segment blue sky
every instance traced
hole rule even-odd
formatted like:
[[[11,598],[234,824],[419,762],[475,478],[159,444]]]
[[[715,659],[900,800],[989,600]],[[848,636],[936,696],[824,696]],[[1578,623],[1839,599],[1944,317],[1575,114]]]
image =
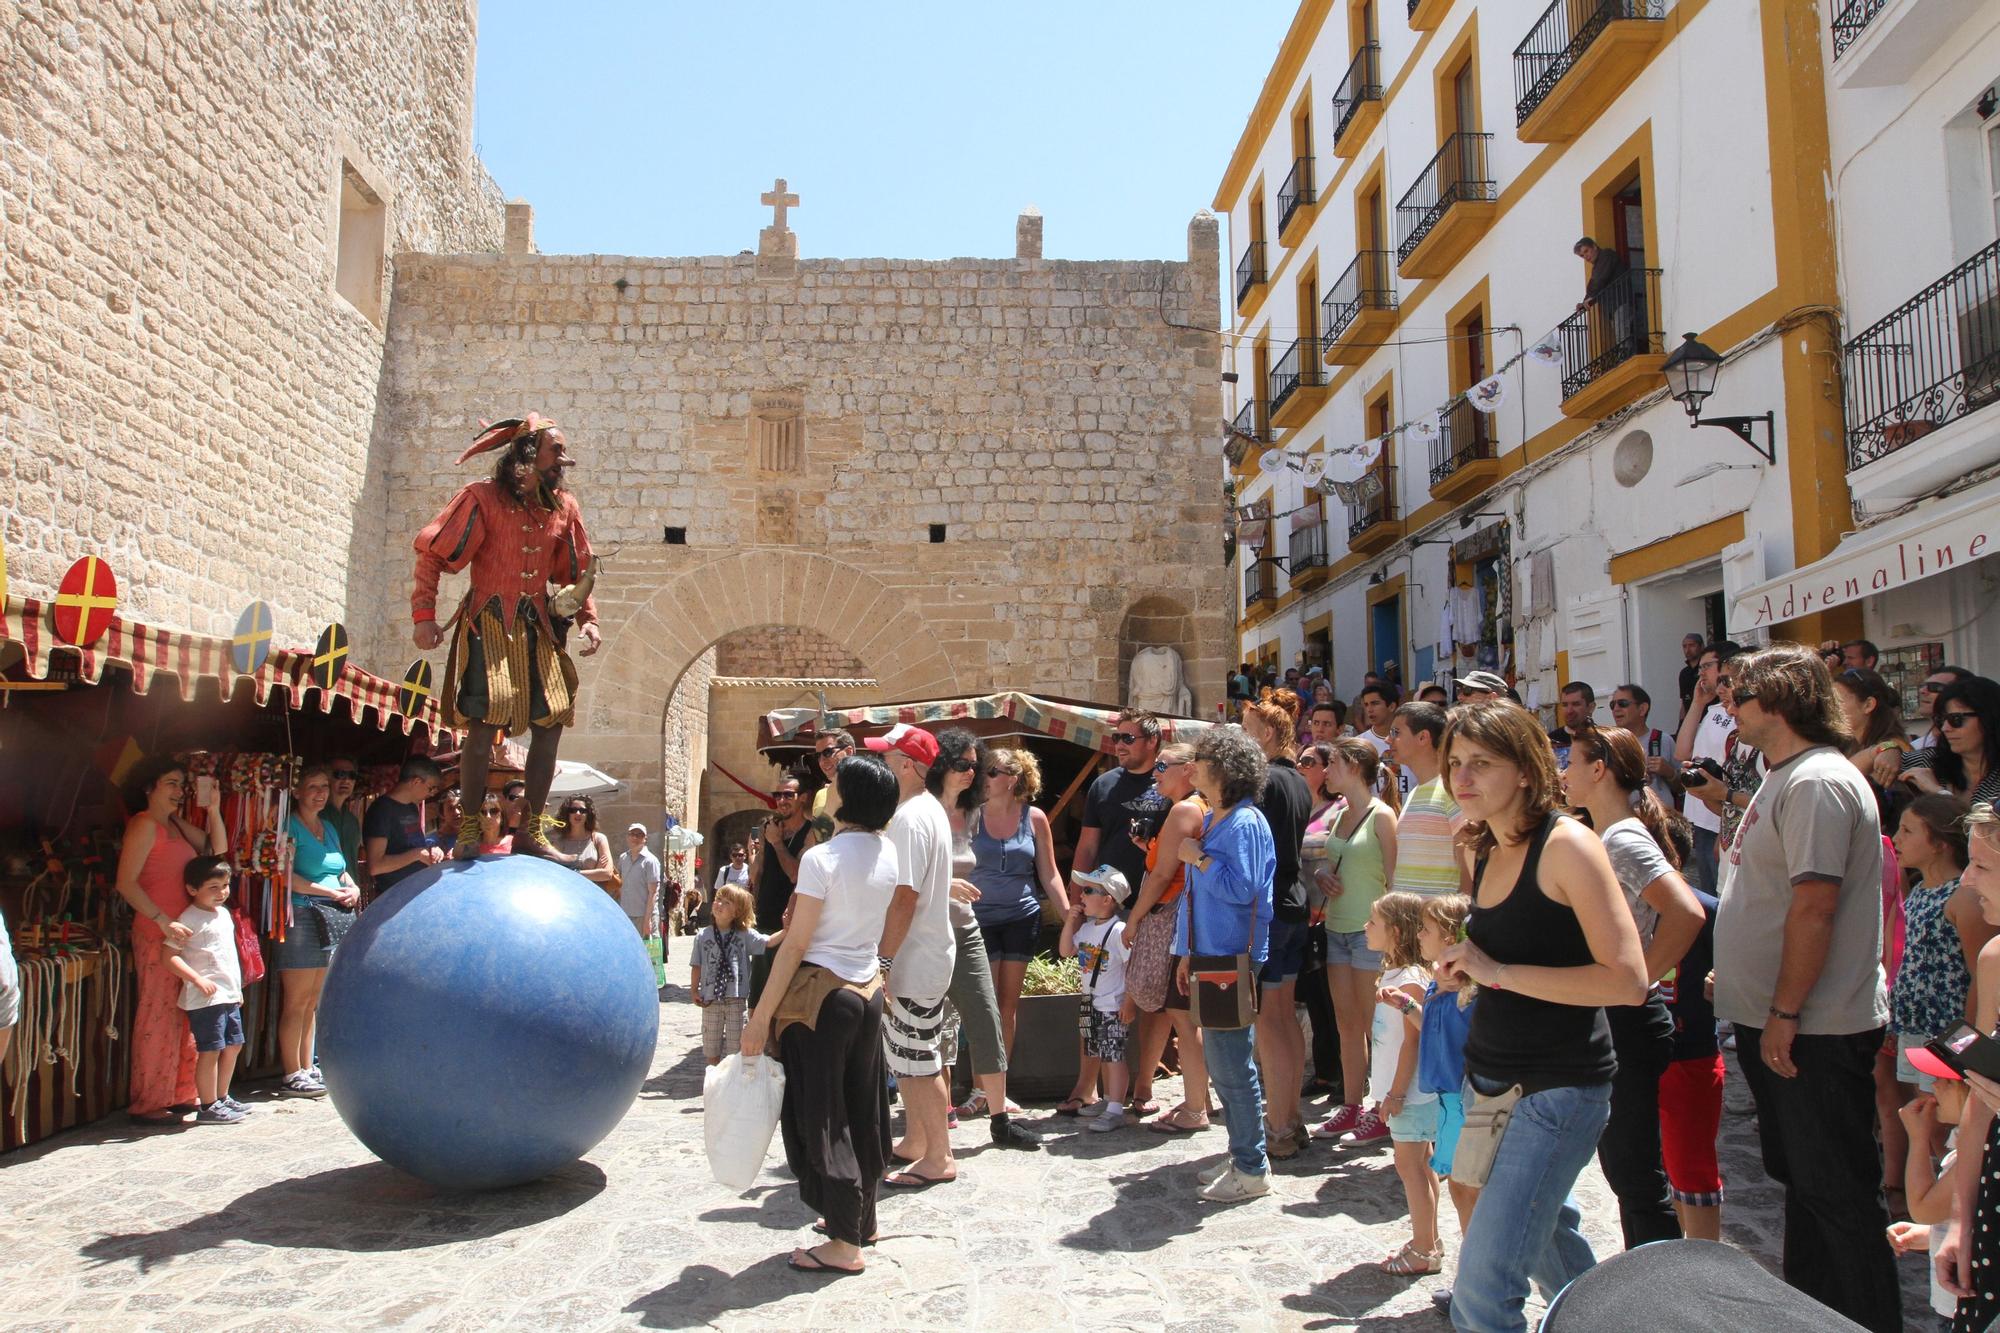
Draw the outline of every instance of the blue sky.
[[[481,0],[475,142],[504,192],[534,205],[537,247],[546,252],[652,255],[731,254],[754,246],[771,213],[757,199],[781,175],[803,202],[790,216],[804,257],[893,257],[1011,256],[1015,215],[1031,202],[1045,214],[1045,255],[1071,259],[1184,258],[1186,222],[1208,203],[1296,6],[1289,0],[770,0],[761,4],[680,0]]]

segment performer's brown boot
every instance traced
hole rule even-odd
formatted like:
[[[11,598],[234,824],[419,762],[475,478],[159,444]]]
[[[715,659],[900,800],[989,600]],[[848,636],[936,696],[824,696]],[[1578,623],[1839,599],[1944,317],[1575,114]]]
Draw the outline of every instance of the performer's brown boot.
[[[527,817],[520,833],[516,835],[514,842],[514,854],[532,855],[552,859],[560,854],[548,837],[549,831],[560,826],[561,822],[557,817],[544,813]]]
[[[462,813],[456,843],[452,854],[454,859],[463,860],[475,859],[481,844],[481,820],[477,813]]]

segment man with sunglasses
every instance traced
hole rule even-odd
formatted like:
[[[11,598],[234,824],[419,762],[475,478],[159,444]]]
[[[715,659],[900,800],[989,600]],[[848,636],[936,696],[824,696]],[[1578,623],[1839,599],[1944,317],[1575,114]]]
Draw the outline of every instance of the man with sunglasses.
[[[1719,640],[1704,646],[1697,660],[1698,672],[1693,703],[1678,732],[1675,748],[1675,762],[1686,767],[1707,758],[1719,766],[1726,756],[1728,738],[1736,726],[1726,707],[1720,702],[1724,667],[1742,651],[1734,642]],[[1722,823],[1721,815],[1701,799],[1686,802],[1685,815],[1694,828],[1694,858],[1688,876],[1701,891],[1715,896],[1718,882],[1717,842]],[[1687,781],[1688,795],[1697,797],[1705,785]]]
[[[800,781],[795,777],[787,777],[770,793],[775,815],[764,823],[754,848],[749,872],[755,885],[756,928],[768,933],[779,930],[796,885],[799,859],[814,840],[800,797]],[[770,954],[752,958],[752,1005],[760,994],[770,968]]]
[[[1133,840],[1137,831],[1150,839],[1170,806],[1154,785],[1154,767],[1162,741],[1159,717],[1150,711],[1127,709],[1117,715],[1111,740],[1118,766],[1096,777],[1088,788],[1072,868],[1088,871],[1107,863],[1124,874],[1128,883],[1142,883],[1146,874],[1146,851],[1141,842]]]
[[[350,868],[360,866],[361,836],[360,819],[349,809],[358,783],[359,773],[356,761],[336,758],[329,761],[331,788],[328,802],[322,813],[322,822],[326,827],[337,831],[341,848]],[[356,873],[357,882],[362,876]]]
[[[1608,704],[1613,724],[1630,732],[1640,743],[1645,753],[1648,784],[1667,808],[1676,808],[1677,792],[1673,779],[1678,769],[1667,750],[1668,744],[1664,731],[1650,727],[1650,694],[1640,685],[1632,683],[1617,686]]]
[[[817,843],[826,843],[834,835],[839,806],[838,792],[834,777],[840,761],[855,752],[855,740],[846,730],[830,729],[819,735],[815,742],[815,760],[825,782],[813,798],[810,820]]]

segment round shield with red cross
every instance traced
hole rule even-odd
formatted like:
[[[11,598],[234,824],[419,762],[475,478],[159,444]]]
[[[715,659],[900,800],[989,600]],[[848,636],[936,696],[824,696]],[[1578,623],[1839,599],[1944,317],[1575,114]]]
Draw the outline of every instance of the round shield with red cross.
[[[78,647],[90,647],[106,634],[117,607],[117,582],[112,570],[105,562],[94,556],[85,556],[76,561],[62,579],[52,606],[53,628],[59,640]]]
[[[310,678],[321,689],[330,692],[340,677],[349,653],[349,639],[345,627],[337,622],[327,626],[317,640],[310,668]]]
[[[398,691],[398,710],[406,716],[415,716],[432,694],[433,669],[429,661],[419,658],[411,664]]]

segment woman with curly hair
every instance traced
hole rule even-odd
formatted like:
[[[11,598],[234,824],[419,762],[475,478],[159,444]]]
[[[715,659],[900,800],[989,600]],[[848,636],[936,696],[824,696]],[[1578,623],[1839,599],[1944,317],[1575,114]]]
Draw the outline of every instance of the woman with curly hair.
[[[1183,993],[1190,993],[1190,956],[1246,952],[1258,966],[1267,958],[1277,860],[1269,825],[1257,806],[1269,772],[1262,749],[1237,725],[1206,729],[1195,744],[1193,784],[1212,810],[1198,839],[1187,839],[1179,856],[1188,869],[1171,952],[1178,958],[1177,983]],[[1204,1031],[1204,1053],[1211,1085],[1222,1099],[1229,1138],[1229,1156],[1200,1175],[1200,1197],[1210,1202],[1237,1202],[1269,1193],[1264,1096],[1253,1048],[1253,1028],[1211,1028]]]
[[[1455,1157],[1464,1177],[1480,1143],[1473,1133],[1495,1101],[1514,1098],[1512,1115],[1501,1124],[1480,1198],[1461,1249],[1451,1308],[1454,1327],[1473,1333],[1526,1329],[1522,1311],[1532,1283],[1552,1294],[1595,1263],[1572,1190],[1608,1119],[1614,1056],[1604,1005],[1642,1003],[1648,991],[1638,933],[1603,844],[1595,834],[1561,812],[1562,792],[1551,746],[1532,714],[1509,703],[1486,703],[1456,708],[1445,733],[1445,766],[1454,795],[1468,818],[1461,844],[1470,861],[1474,901],[1463,940],[1442,951],[1438,972],[1480,986],[1464,1059],[1471,1104]]]
[[[1069,910],[1067,892],[1055,866],[1053,836],[1046,813],[1033,804],[1042,787],[1037,757],[1027,748],[994,747],[988,750],[975,784],[984,797],[964,814],[975,865],[967,879],[980,891],[971,908],[981,930],[998,1003],[1006,1049],[1011,1057],[1020,997],[1028,962],[1035,957],[1041,934],[1042,906],[1038,891],[1064,916]]]

